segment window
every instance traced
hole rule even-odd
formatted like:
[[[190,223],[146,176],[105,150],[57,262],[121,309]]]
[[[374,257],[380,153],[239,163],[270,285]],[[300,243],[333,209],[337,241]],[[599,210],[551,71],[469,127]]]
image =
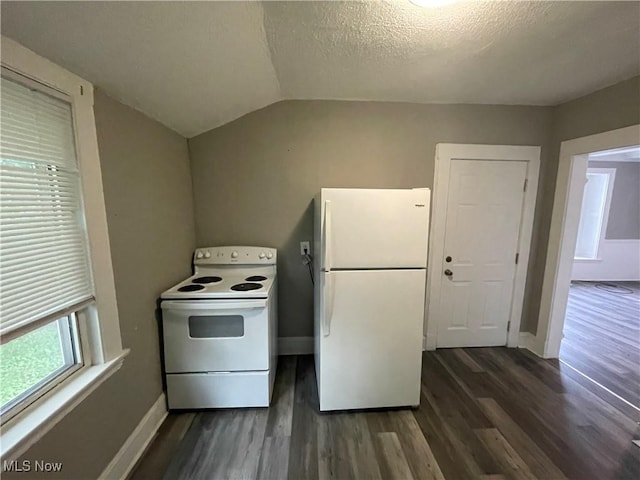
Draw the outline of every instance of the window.
[[[82,204],[81,185],[75,146],[71,103],[59,93],[20,78],[11,72],[3,70],[1,79],[0,184],[0,289],[0,334],[2,338],[0,349],[0,378],[2,382],[0,414],[4,417],[24,404],[61,375],[82,363],[75,313],[86,306],[94,298]]]
[[[2,55],[0,149],[0,415],[0,458],[18,457],[103,382],[119,369],[128,351],[122,349],[93,108],[93,87],[89,82],[39,56],[6,37],[0,37]]]
[[[587,179],[584,191],[575,253],[574,257],[578,260],[588,259],[593,260],[598,258],[599,245],[605,234],[606,224],[615,174],[615,169],[589,168],[587,172]]]
[[[68,315],[17,337],[0,346],[0,384],[2,388],[0,392],[0,414],[5,415],[11,412],[44,390],[60,377],[71,371],[80,364],[81,357],[75,347],[78,343],[78,338],[75,332],[75,315]]]

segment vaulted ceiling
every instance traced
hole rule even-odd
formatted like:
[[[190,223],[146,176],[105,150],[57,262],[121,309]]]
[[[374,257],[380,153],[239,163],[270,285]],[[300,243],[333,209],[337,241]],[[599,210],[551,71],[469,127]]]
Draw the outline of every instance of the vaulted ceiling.
[[[2,33],[93,82],[119,100],[143,112],[189,138],[281,99],[328,99],[452,103],[555,105],[640,73],[640,2],[460,2],[437,8],[421,8],[406,0],[367,2],[1,2]]]

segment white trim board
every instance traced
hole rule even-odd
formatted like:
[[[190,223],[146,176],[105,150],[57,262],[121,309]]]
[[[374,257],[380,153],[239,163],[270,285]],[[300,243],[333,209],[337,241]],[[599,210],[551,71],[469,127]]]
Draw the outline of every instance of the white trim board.
[[[100,476],[98,480],[123,480],[127,478],[155,436],[168,414],[166,403],[165,393],[161,394],[142,419]]]
[[[307,336],[305,337],[278,337],[278,355],[291,355],[314,354],[314,337]]]
[[[466,144],[437,144],[436,152],[429,247],[429,267],[427,271],[427,283],[424,334],[426,338],[426,350],[436,349],[438,321],[437,302],[430,302],[430,298],[438,298],[442,279],[440,268],[435,268],[443,255],[446,218],[445,219],[451,159],[462,158],[468,160],[488,160],[523,161],[527,162],[527,187],[524,198],[518,245],[519,260],[516,268],[510,318],[511,326],[507,340],[507,347],[518,347],[525,286],[529,259],[534,212],[537,195],[540,157],[540,146],[479,145]]]
[[[574,259],[581,207],[589,153],[610,149],[637,145],[640,140],[640,124],[566,141],[561,143],[556,185],[541,298],[536,339],[536,350],[543,352],[543,358],[557,358],[559,354]]]
[[[532,352],[538,356],[541,356],[541,352],[536,351],[536,338],[534,334],[527,332],[520,332],[519,339],[519,348],[523,348],[528,350]]]

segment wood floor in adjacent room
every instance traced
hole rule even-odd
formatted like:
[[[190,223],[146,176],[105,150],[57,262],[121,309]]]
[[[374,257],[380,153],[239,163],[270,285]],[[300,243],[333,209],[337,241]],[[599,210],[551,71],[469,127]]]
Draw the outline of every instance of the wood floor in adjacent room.
[[[561,347],[560,359],[640,408],[640,282],[617,282],[613,284],[593,282],[572,282],[567,307],[563,332],[564,336]],[[611,288],[614,284],[619,288]]]
[[[423,379],[421,403],[418,409],[324,413],[318,411],[313,356],[281,357],[272,406],[268,409],[240,409],[171,414],[132,475],[132,479],[322,479],[517,479],[640,479],[640,448],[631,444],[639,418],[638,411],[557,361],[543,360],[524,350],[499,348],[441,350],[423,353]]]

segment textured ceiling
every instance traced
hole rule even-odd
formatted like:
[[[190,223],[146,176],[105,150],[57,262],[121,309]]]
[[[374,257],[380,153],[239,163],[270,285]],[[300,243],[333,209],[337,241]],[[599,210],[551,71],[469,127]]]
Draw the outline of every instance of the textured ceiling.
[[[386,101],[552,105],[575,98],[640,73],[640,2],[462,2],[440,8],[420,8],[404,0],[375,2],[270,2],[256,3],[228,2],[2,2],[2,33],[92,81],[113,96],[189,137],[220,125],[280,99],[356,99]]]
[[[339,3],[265,4],[265,26],[272,55],[284,96],[294,98],[333,98],[395,100],[419,102],[526,104],[549,105],[573,98],[637,73],[640,60],[640,4],[624,4],[557,2],[522,2],[462,3],[439,9],[419,8],[405,0],[389,3]]]
[[[87,79],[121,101],[145,113],[187,137],[206,131],[280,99],[278,81],[270,57],[263,26],[263,11],[260,3],[149,2],[7,2],[1,1],[2,33]]]

